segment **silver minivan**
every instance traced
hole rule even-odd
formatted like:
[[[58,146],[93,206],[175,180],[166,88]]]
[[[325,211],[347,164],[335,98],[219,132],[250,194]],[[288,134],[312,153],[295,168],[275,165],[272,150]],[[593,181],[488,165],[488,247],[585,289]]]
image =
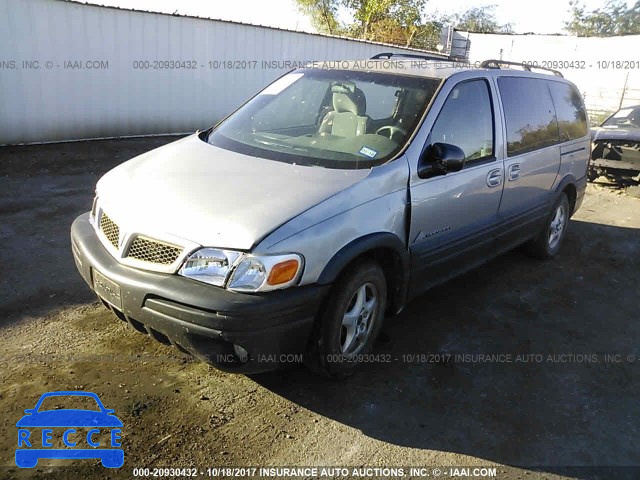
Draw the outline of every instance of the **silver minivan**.
[[[565,237],[569,218],[580,207],[585,191],[590,142],[585,109],[579,90],[557,72],[533,73],[531,67],[503,68],[510,62],[486,61],[478,69],[430,59],[418,62],[387,55],[384,59],[340,63],[339,68],[299,68],[279,78],[219,124],[121,164],[99,179],[92,210],[74,220],[71,232],[73,256],[83,278],[108,308],[139,331],[230,372],[258,372],[303,359],[314,370],[332,376],[344,376],[367,360],[385,317],[399,313],[412,297],[520,245],[537,258],[556,256]]]

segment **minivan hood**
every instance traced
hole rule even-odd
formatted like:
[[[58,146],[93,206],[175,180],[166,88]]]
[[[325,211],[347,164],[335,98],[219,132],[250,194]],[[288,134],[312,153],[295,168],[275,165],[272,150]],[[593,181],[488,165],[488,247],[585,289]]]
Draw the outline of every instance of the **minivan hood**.
[[[156,237],[179,238],[204,246],[244,250],[249,250],[262,238],[287,221],[313,206],[366,177],[370,169],[344,170],[296,165],[239,154],[210,145],[195,134],[146,153],[120,165],[103,176],[98,183],[97,192],[100,207],[125,231],[145,234]]]

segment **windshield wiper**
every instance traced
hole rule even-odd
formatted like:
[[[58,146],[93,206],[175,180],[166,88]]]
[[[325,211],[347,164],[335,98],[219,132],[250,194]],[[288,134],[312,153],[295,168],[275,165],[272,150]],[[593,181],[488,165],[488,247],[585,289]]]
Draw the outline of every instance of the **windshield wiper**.
[[[295,151],[304,152],[308,152],[309,150],[303,147],[288,144],[278,143],[270,141],[254,138],[254,141],[263,145],[266,145],[271,147],[282,148]]]

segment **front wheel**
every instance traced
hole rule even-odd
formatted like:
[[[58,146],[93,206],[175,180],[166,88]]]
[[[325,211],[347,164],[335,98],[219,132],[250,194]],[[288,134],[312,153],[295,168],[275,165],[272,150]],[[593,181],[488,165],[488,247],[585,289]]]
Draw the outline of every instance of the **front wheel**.
[[[343,377],[352,373],[362,361],[363,357],[370,351],[380,331],[383,321],[386,304],[387,287],[384,272],[378,264],[372,261],[364,261],[349,268],[340,278],[333,288],[326,308],[317,322],[307,355],[307,364],[314,371],[333,377]]]
[[[549,217],[547,219],[544,227],[537,237],[525,244],[525,249],[527,253],[536,258],[544,259],[548,259],[557,255],[565,238],[570,214],[570,205],[566,195],[562,193],[556,202]]]

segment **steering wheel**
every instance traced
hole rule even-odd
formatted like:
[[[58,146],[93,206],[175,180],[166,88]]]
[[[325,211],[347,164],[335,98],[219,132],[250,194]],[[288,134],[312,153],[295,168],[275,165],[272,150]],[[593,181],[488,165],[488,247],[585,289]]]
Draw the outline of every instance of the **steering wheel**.
[[[407,132],[403,129],[399,127],[390,125],[386,126],[382,126],[376,131],[376,135],[377,134],[387,137],[392,140],[393,140],[393,136],[398,133],[403,134],[401,135],[406,136]],[[385,130],[389,131],[388,135],[385,135],[380,132],[386,131]]]

